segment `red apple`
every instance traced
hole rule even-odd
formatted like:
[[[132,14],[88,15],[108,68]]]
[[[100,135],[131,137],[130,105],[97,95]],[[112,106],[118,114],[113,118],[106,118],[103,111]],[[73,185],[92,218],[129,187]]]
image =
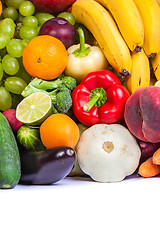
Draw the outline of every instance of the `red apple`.
[[[65,11],[77,0],[30,0],[35,6],[38,10],[42,12],[49,13],[56,15],[60,13],[61,12]]]
[[[16,118],[16,110],[14,109],[8,109],[4,111],[3,114],[5,116],[9,123],[14,133],[16,133],[19,129],[20,128],[21,128],[23,124]]]
[[[131,133],[136,137],[141,140],[147,142],[156,143],[160,142],[160,88],[155,86],[150,86],[146,87],[143,87],[136,90],[129,98],[126,103],[125,107],[124,116],[126,124]]]

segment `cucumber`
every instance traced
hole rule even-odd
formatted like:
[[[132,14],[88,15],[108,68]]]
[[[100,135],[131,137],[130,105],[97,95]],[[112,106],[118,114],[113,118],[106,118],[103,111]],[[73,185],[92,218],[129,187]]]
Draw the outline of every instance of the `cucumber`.
[[[21,168],[19,151],[15,137],[9,124],[7,120],[4,115],[0,112],[0,189],[13,188],[17,185],[20,179],[21,173]]]

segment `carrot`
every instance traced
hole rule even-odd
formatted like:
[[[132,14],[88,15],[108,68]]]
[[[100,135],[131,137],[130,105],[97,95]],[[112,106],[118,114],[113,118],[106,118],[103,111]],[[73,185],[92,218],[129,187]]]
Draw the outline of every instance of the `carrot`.
[[[147,178],[155,176],[159,174],[160,174],[160,165],[157,165],[153,163],[153,160],[151,156],[150,158],[149,158],[139,166],[138,174],[139,174],[143,177]]]
[[[159,165],[160,165],[160,148],[158,149],[157,149],[153,155],[153,163]]]

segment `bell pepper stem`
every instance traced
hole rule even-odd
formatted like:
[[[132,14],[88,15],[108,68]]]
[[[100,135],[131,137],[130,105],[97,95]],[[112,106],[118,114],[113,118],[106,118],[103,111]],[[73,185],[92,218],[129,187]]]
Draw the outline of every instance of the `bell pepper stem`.
[[[80,41],[80,52],[84,52],[85,50],[85,39],[83,30],[80,28],[78,30]]]
[[[89,102],[85,103],[83,106],[83,111],[87,112],[90,111],[90,110],[93,106],[100,107],[107,101],[107,95],[105,90],[101,87],[102,88],[96,88],[92,90],[89,96]]]
[[[87,112],[94,106],[101,96],[101,94],[100,93],[96,93],[92,99],[87,103],[86,102],[83,106],[83,110],[86,112]]]
[[[75,56],[76,57],[84,57],[88,55],[91,50],[90,47],[86,47],[85,45],[85,41],[84,30],[83,32],[82,28],[78,28],[78,30],[77,30],[79,35],[80,41],[80,48],[76,49],[73,53]]]

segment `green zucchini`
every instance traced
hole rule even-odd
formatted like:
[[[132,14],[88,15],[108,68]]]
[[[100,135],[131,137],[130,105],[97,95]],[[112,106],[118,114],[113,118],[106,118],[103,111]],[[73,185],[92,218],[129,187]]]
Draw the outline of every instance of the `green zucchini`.
[[[13,188],[17,185],[20,179],[21,174],[21,170],[20,159],[19,151],[15,137],[11,128],[7,120],[4,115],[0,112],[0,189]]]

